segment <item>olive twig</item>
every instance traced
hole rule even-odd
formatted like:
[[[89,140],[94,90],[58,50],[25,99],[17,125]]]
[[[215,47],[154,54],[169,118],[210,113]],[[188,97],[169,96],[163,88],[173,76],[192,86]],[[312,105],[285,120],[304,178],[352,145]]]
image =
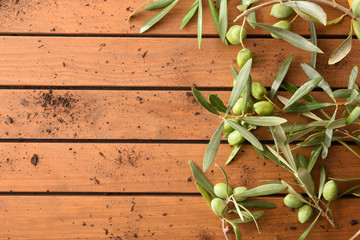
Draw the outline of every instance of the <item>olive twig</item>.
[[[351,10],[337,3],[332,1],[322,0],[304,0],[307,1],[317,3],[330,6],[338,10],[343,12],[347,15],[360,22],[360,18],[356,17],[351,11]],[[286,0],[278,1],[280,0],[275,0],[273,1],[267,2],[248,9],[241,14],[236,17],[234,21],[235,22],[243,17],[247,16],[247,15],[260,9],[266,7],[279,3],[285,2],[289,2],[292,0]]]
[[[299,15],[297,13],[296,15],[290,22],[291,24],[296,20]]]
[[[245,48],[242,37],[241,36],[243,36],[242,33],[243,35],[243,30],[245,25],[246,19],[246,17],[244,17],[241,29],[240,34],[240,38],[240,42],[244,50]]]
[[[226,240],[230,240],[228,236],[229,228],[230,227],[225,226],[225,219],[223,218],[221,219],[222,223],[222,227],[224,235]]]
[[[268,101],[276,108],[281,112],[284,112],[284,110],[280,108],[267,97],[264,95],[263,97]]]

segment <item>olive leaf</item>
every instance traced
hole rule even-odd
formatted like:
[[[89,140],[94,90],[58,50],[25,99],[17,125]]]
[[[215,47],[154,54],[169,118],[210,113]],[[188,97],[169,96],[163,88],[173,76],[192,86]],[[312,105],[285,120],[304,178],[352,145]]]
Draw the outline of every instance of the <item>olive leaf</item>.
[[[253,220],[255,224],[259,234],[260,234],[260,232],[258,224],[255,217],[248,209],[241,205],[236,202],[235,203],[235,205],[238,210],[238,206],[239,207],[243,209],[250,215]],[[235,200],[234,197],[232,197],[234,200],[235,202]]]
[[[169,13],[174,6],[180,1],[178,0],[176,0],[173,2],[165,8],[156,14],[152,17],[141,27],[140,32],[141,33],[143,33],[150,29],[150,28],[158,22],[164,17],[165,17],[167,13]]]
[[[358,21],[354,20],[352,20],[352,26],[354,29],[354,31],[358,39],[360,40],[360,23]]]
[[[280,155],[279,154],[279,153],[267,145],[267,147],[266,145],[268,151],[275,157],[276,161],[271,158],[270,158],[267,156],[270,160],[272,160],[276,163],[282,163],[278,165],[282,166],[292,173],[294,172],[293,167]]]
[[[334,97],[337,98],[349,98],[353,92],[354,89],[337,89],[339,90],[335,90],[333,93]]]
[[[236,238],[236,240],[241,240],[241,233],[239,228],[233,220],[229,220],[225,218],[224,218],[228,223],[232,225]]]
[[[146,1],[145,1],[135,10],[127,17],[126,21],[130,21],[131,17],[137,13],[141,8],[142,7],[146,4],[152,0],[148,0]]]
[[[238,204],[240,204],[246,208],[257,208],[272,209],[277,207],[274,203],[262,200],[254,200],[250,201],[245,201]],[[254,215],[255,217],[255,214]]]
[[[358,91],[354,89],[353,90],[352,88],[351,93],[346,103],[346,105],[351,105],[356,104],[360,102],[360,95]]]
[[[155,1],[151,3],[144,8],[147,10],[152,10],[162,8],[167,6],[175,0],[157,0],[159,1]]]
[[[203,17],[202,19],[203,14],[201,13],[203,13],[202,9],[203,11],[202,4],[202,0],[198,0],[198,17],[197,28],[197,32],[198,46],[200,50],[201,47],[202,33]]]
[[[301,194],[297,193],[288,183],[282,180],[281,181],[282,185],[286,188],[288,192],[302,202],[306,203],[304,204],[309,204],[309,202],[305,199],[303,198]]]
[[[348,117],[346,121],[346,124],[349,125],[353,123],[353,122],[359,118],[360,114],[360,105],[359,105],[355,107]]]
[[[249,131],[240,125],[232,121],[230,121],[226,119],[223,119],[229,124],[237,131],[248,141],[253,145],[258,148],[258,149],[263,150],[263,148],[261,144],[257,138]]]
[[[314,3],[306,1],[292,1],[283,3],[283,4],[289,7],[292,7],[297,14],[301,17],[308,21],[314,21],[319,22],[326,26],[327,20],[327,16],[323,9],[318,5]]]
[[[249,213],[245,211],[241,211],[242,214],[244,218],[244,220],[238,219],[237,219],[232,220],[233,222],[237,224],[242,223],[248,223],[254,221],[252,217]],[[261,217],[262,215],[263,217],[264,211],[256,211],[251,213],[255,219],[257,219]],[[236,209],[235,208],[233,212],[237,213]]]
[[[307,94],[313,90],[319,83],[323,78],[319,77],[309,81],[304,84],[297,90],[286,104],[284,107],[285,110],[290,106]]]
[[[320,165],[320,177],[319,186],[318,195],[318,199],[321,199],[322,191],[323,193],[323,188],[325,183],[326,177],[325,167],[322,165]]]
[[[222,134],[224,127],[224,122],[222,122],[217,129],[210,140],[205,152],[203,162],[203,171],[205,172],[210,167],[214,160],[218,150],[220,143]]]
[[[210,11],[213,21],[215,27],[218,33],[219,34],[220,34],[219,27],[219,16],[217,12],[213,2],[212,0],[208,0],[209,7]],[[219,2],[218,0],[217,2]]]
[[[345,16],[347,15],[345,14],[342,15],[334,19],[333,20],[327,21],[326,25],[329,26],[327,25],[331,25],[339,23],[344,17]]]
[[[251,107],[252,106],[253,106],[251,99],[251,88],[252,84],[251,77],[250,75],[249,78],[242,93],[243,98],[242,107],[242,114],[246,113],[245,112],[246,107],[249,102]]]
[[[280,125],[275,125],[274,132],[274,138],[278,143],[278,144],[284,155],[286,160],[287,160],[294,172],[296,171],[296,165],[289,145],[287,142],[286,135],[283,129]]]
[[[278,72],[275,76],[275,78],[270,90],[269,97],[269,99],[273,99],[273,98],[278,90],[286,75],[290,66],[292,60],[294,56],[294,54],[293,54],[285,60],[281,66]]]
[[[285,90],[291,93],[293,93],[297,91],[298,89],[297,87],[290,83],[286,81],[284,81],[281,83],[281,87]],[[312,96],[307,94],[308,95],[303,96],[304,99],[311,101],[316,101]]]
[[[312,43],[307,40],[303,37],[297,34],[287,30],[280,28],[260,23],[251,22],[254,24],[254,25],[267,31],[277,36],[287,42],[295,46],[296,47],[306,51],[312,52],[323,53],[323,51]]]
[[[314,120],[318,121],[321,120],[319,121],[323,120],[314,114],[315,113],[309,112],[303,112],[301,113],[304,117],[305,116]],[[278,95],[277,96],[277,97],[282,104],[286,105],[288,102],[290,100],[282,96]],[[290,108],[291,110],[291,107]]]
[[[293,112],[302,113],[311,111],[328,107],[334,106],[337,104],[333,103],[329,103],[311,102],[295,102],[290,106],[286,108],[286,111],[289,112]]]
[[[242,145],[243,144],[238,144],[240,145],[235,145],[226,162],[225,165],[228,165],[234,158],[240,149]]]
[[[255,29],[255,25],[253,24],[252,23],[252,22],[256,22],[257,21],[256,18],[256,12],[253,12],[249,14],[246,18],[247,21],[251,28]],[[253,7],[253,3],[257,2],[260,0],[253,1],[255,0],[241,0],[241,2],[245,8],[245,10],[244,11],[249,8]],[[238,5],[238,9],[240,10],[239,7]]]
[[[307,169],[301,168],[299,168],[298,171],[298,177],[309,191],[310,193],[314,194],[315,192],[315,185],[312,177],[310,173]]]
[[[226,112],[226,108],[227,108],[222,101],[218,96],[214,94],[210,94],[209,96],[209,100],[211,105],[217,109],[215,110],[217,110],[224,113]]]
[[[335,120],[333,122],[329,122],[329,124],[325,127],[328,129],[335,129],[343,127],[347,126],[346,125],[346,119],[339,119]]]
[[[330,57],[327,64],[332,65],[340,61],[347,56],[350,51],[352,47],[352,24],[351,27],[350,33],[346,40],[341,43],[334,51],[330,56]]]
[[[317,145],[316,147],[315,145],[312,151],[310,156],[309,161],[307,168],[308,171],[311,172],[313,168],[313,167],[317,161],[319,156],[320,156],[320,154],[322,150],[322,145]]]
[[[207,178],[202,171],[193,161],[189,161],[189,165],[191,169],[192,173],[193,176],[198,183],[199,184],[213,197],[215,198],[216,196],[213,189],[214,189],[214,187]]]
[[[327,157],[328,153],[328,149],[331,145],[331,143],[333,135],[334,129],[328,128],[325,131],[324,139],[322,145],[323,145],[322,154],[322,159],[325,159]],[[329,124],[333,123],[335,119],[337,111],[335,111],[331,119],[330,118]]]
[[[192,92],[197,101],[208,111],[211,113],[218,115],[220,115],[216,109],[208,102],[205,98],[196,88],[192,88]]]
[[[215,164],[222,172],[223,173],[226,184],[227,197],[229,197],[229,191],[228,193],[229,188],[228,179],[227,175],[225,171],[222,167],[217,164]]]
[[[315,25],[313,22],[309,22],[310,35],[310,39],[312,43],[316,46],[317,46],[317,37]],[[311,52],[310,59],[310,64],[314,69],[316,68],[317,54],[316,52]]]
[[[255,197],[260,196],[271,195],[282,191],[287,187],[281,184],[265,184],[245,191],[241,193],[234,195],[234,197]]]
[[[288,142],[289,143],[291,143],[296,140],[312,132],[317,128],[315,127],[311,127],[300,131],[298,131],[294,133],[290,136],[289,135]]]
[[[354,186],[346,190],[337,197],[338,198],[340,198],[348,193],[353,191],[359,188],[360,188],[360,185],[356,185],[358,186]]]
[[[240,71],[235,80],[235,83],[231,93],[228,106],[225,114],[228,114],[231,110],[237,101],[244,89],[246,85],[247,81],[249,81],[249,79],[252,63],[252,59],[249,59]]]
[[[208,192],[197,182],[195,182],[195,184],[198,190],[202,196],[211,208],[211,197],[210,197]]]
[[[335,178],[329,177],[329,179],[337,181],[356,181],[360,180],[360,178]]]
[[[315,220],[311,223],[305,232],[303,233],[302,234],[298,240],[304,240],[307,236],[315,224],[319,218],[321,214],[321,211],[317,216]]]
[[[219,35],[223,42],[225,41],[226,31],[227,33],[228,21],[228,15],[227,4],[227,0],[218,0],[220,1],[219,18]]]
[[[357,88],[358,90],[357,84],[356,86],[356,81],[359,71],[358,67],[356,66],[354,66],[351,71],[348,83],[348,89],[352,89]],[[360,32],[360,29],[359,30]]]
[[[287,119],[279,117],[274,116],[270,116],[254,117],[248,116],[250,117],[239,117],[238,119],[247,123],[252,124],[259,126],[271,126],[283,124],[283,123],[287,122]]]
[[[236,69],[235,67],[231,66],[231,69],[234,79],[236,79],[239,73]]]
[[[354,196],[359,197],[360,197],[360,194],[353,193]]]
[[[186,26],[188,22],[192,19],[196,12],[198,8],[199,4],[199,0],[195,0],[191,7],[190,7],[188,11],[185,15],[182,21],[180,28],[181,29]]]

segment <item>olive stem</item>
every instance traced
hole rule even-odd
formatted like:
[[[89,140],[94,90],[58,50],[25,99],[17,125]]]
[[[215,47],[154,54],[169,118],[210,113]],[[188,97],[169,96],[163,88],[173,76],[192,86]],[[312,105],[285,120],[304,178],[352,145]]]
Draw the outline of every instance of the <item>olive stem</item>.
[[[345,7],[344,7],[337,3],[332,1],[322,0],[304,0],[306,1],[318,3],[330,6],[338,10],[343,12],[347,15],[355,19],[359,22],[360,22],[360,18],[356,17],[351,11],[351,10]],[[278,3],[289,2],[293,0],[275,0],[273,1],[267,2],[256,6],[252,8],[248,9],[238,16],[236,18],[234,21],[235,22],[241,18],[246,16],[253,12],[254,12],[262,8],[267,7]]]
[[[246,17],[244,17],[241,29],[240,34],[240,42],[243,48],[244,50],[245,48],[243,41],[242,36],[242,35],[244,27],[246,21]]]
[[[225,227],[225,220],[226,219],[222,218],[222,227],[224,235],[226,240],[230,240],[228,236],[228,233],[229,229],[226,225]]]
[[[348,240],[353,240],[360,235],[360,229],[358,232],[353,235],[355,236],[353,236]]]
[[[267,97],[264,95],[263,97],[268,101],[281,112],[283,112],[285,111],[280,108]]]
[[[290,25],[291,24],[296,20],[299,15],[297,13],[296,16],[290,21]]]

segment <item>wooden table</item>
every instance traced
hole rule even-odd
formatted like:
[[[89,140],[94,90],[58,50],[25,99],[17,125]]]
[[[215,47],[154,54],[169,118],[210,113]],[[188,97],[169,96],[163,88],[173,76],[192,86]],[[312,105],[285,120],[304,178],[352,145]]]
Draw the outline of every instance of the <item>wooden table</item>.
[[[219,121],[201,108],[189,91],[194,84],[206,94],[211,92],[228,98],[232,81],[230,68],[240,47],[222,45],[212,25],[208,9],[204,6],[204,36],[202,50],[197,49],[195,22],[179,32],[180,21],[193,1],[183,1],[158,25],[143,35],[138,34],[141,25],[153,14],[143,10],[130,24],[124,20],[143,0],[100,0],[80,1],[10,0],[1,2],[0,15],[0,27],[2,36],[0,40],[0,137],[0,179],[0,239],[197,239],[206,240],[223,239],[219,221],[198,194],[188,166],[189,159],[201,164],[206,144]],[[269,87],[280,65],[292,53],[296,53],[287,79],[298,86],[305,82],[305,76],[299,68],[299,63],[309,61],[309,54],[278,40],[271,39],[263,30],[256,33],[250,29],[246,45],[253,50],[256,56],[252,73],[253,79]],[[345,87],[352,66],[360,63],[360,41],[353,39],[353,51],[345,60],[335,66],[326,65],[329,54],[348,34],[349,18],[337,26],[325,28],[317,25],[320,36],[319,46],[327,53],[319,57],[318,68],[333,88]],[[268,210],[260,220],[261,235],[257,234],[254,224],[241,225],[244,239],[296,239],[308,227],[297,222],[297,215],[283,205],[283,195],[265,198],[277,204],[278,209]],[[271,161],[259,159],[250,146],[246,145],[233,164],[226,167],[232,185],[259,186],[261,179],[293,179],[289,175],[275,166]],[[316,225],[308,239],[347,239],[357,231],[360,225],[350,225],[351,220],[360,221],[360,200],[349,196],[333,204],[336,222],[342,225],[342,229],[332,229],[323,219]],[[359,177],[360,161],[341,146],[333,146],[327,160],[321,160],[331,177]],[[222,144],[216,162],[223,165],[231,148],[226,144]],[[298,19],[292,28],[300,34],[309,35],[307,23]],[[268,23],[276,22],[269,15],[269,8],[258,12],[258,21]],[[221,173],[213,167],[207,174],[214,183],[223,181]],[[237,1],[229,0],[230,20],[235,18]],[[330,20],[337,17],[339,13],[325,7]],[[271,139],[264,129],[256,133],[264,140]],[[355,183],[343,182],[339,187],[343,190]],[[37,166],[32,165],[30,159],[35,154],[38,158]],[[313,177],[318,178],[318,166]]]

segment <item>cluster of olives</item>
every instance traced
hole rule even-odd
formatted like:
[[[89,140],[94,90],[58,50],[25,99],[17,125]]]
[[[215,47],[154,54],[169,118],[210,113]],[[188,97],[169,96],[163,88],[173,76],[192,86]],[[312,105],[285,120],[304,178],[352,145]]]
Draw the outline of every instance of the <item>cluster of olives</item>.
[[[217,197],[218,198],[214,198],[211,202],[211,207],[213,212],[219,217],[225,215],[227,210],[227,204],[226,200],[229,196],[233,195],[233,196],[236,201],[237,202],[241,202],[246,200],[248,198],[241,197],[237,197],[236,194],[239,194],[247,190],[249,190],[245,187],[237,187],[233,189],[228,185],[225,183],[219,183],[214,186],[214,192]]]
[[[230,125],[229,123],[225,122],[224,128],[224,132],[226,133],[225,137],[227,137],[229,145],[238,145],[245,141],[245,138]],[[253,109],[257,115],[270,115],[273,111],[273,106],[271,102],[265,101],[259,101],[253,104]],[[251,93],[254,98],[258,100],[262,100],[267,93],[266,89],[261,83],[257,82],[252,82],[251,89]],[[246,105],[243,111],[243,99],[244,98],[240,97],[235,104],[233,108],[233,113],[237,115],[242,115],[240,114],[247,113],[251,108],[249,101]],[[229,118],[227,119],[238,124],[239,124],[239,120],[235,118]]]
[[[287,207],[295,209],[295,208],[299,208],[298,215],[298,219],[300,223],[304,223],[309,221],[311,218],[313,214],[313,208],[300,200],[293,195],[289,194],[284,198],[284,202]],[[337,197],[339,192],[338,187],[335,181],[331,180],[324,185],[323,190],[323,195],[324,199],[330,202],[331,201],[335,200]]]

